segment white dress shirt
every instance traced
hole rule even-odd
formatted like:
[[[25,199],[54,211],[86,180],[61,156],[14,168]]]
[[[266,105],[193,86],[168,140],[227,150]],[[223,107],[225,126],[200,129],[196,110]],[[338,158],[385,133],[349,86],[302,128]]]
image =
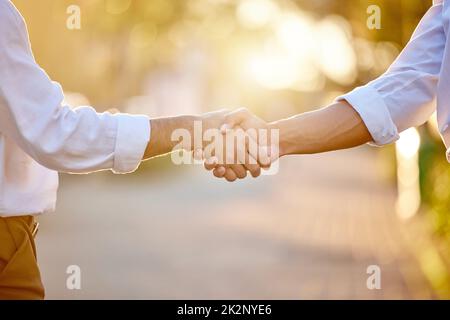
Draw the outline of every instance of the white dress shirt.
[[[85,173],[101,170],[111,169],[116,173],[125,173],[132,172],[138,167],[150,138],[150,122],[148,117],[122,114],[97,113],[92,107],[80,107],[75,109],[62,105],[64,97],[60,85],[51,81],[47,75],[34,60],[24,20],[9,0],[0,0],[0,216],[14,216],[32,214],[39,214],[54,210],[58,183],[58,172]]]
[[[345,99],[352,105],[362,118],[372,136],[375,145],[384,145],[396,141],[399,137],[399,132],[411,127],[418,126],[426,122],[437,108],[437,113],[440,133],[448,150],[446,159],[450,160],[450,33],[448,28],[450,21],[450,0],[435,0],[432,6],[423,18],[412,36],[410,41],[393,64],[384,75],[364,86],[356,89],[338,99]]]

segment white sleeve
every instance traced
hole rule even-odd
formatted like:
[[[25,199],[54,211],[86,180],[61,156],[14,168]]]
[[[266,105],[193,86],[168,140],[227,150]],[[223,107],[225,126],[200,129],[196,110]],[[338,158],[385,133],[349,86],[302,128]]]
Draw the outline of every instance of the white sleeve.
[[[347,100],[360,115],[372,136],[375,145],[384,145],[393,142],[399,138],[399,132],[411,127],[420,125],[427,121],[434,111],[437,92],[437,85],[439,78],[445,46],[445,34],[443,29],[442,4],[435,4],[424,16],[406,47],[384,75],[364,86],[357,88],[351,92],[338,98],[338,100]]]
[[[92,107],[82,107],[74,109],[61,105],[64,98],[60,85],[51,81],[47,75],[35,62],[29,43],[25,22],[10,2],[1,0],[0,5],[0,131],[15,142],[40,164],[57,171],[81,173],[109,169],[117,173],[125,173],[133,171],[138,167],[150,137],[150,122],[148,117],[122,114],[97,113]]]

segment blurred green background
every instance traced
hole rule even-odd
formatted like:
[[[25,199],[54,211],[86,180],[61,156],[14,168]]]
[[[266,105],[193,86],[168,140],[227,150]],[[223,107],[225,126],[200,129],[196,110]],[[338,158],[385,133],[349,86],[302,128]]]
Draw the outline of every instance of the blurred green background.
[[[16,4],[32,27],[29,31],[37,60],[52,77],[63,83],[67,91],[81,92],[99,109],[107,109],[115,106],[122,109],[131,104],[135,109],[139,109],[139,99],[130,102],[130,97],[151,95],[152,88],[172,74],[181,83],[170,83],[175,88],[188,82],[201,98],[194,106],[182,106],[186,113],[191,108],[210,109],[219,106],[234,106],[243,105],[258,109],[269,118],[313,108],[334,98],[334,94],[364,83],[384,72],[406,42],[431,1],[412,0],[408,1],[233,1],[211,0],[171,1],[159,0],[55,1],[45,0],[38,3],[17,0]],[[367,17],[366,8],[373,3],[381,7],[382,30],[369,30],[366,25]],[[74,4],[81,8],[81,30],[66,29],[67,7]],[[172,102],[171,106],[151,105],[141,112],[173,114],[180,106]],[[180,92],[181,96],[193,93]]]

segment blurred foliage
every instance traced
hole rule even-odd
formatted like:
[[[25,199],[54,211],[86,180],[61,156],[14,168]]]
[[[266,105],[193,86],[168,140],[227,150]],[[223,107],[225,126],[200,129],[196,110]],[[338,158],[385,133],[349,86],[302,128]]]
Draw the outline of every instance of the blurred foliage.
[[[450,194],[449,190],[450,182],[450,168],[445,157],[445,148],[442,142],[434,137],[428,128],[424,128],[422,136],[422,144],[420,152],[421,191],[422,197],[426,210],[430,217],[437,234],[450,242],[450,217],[449,213],[450,207]]]
[[[335,95],[375,77],[383,72],[409,37],[420,18],[431,2],[419,0],[323,0],[319,1],[261,0],[266,3],[270,2],[275,11],[307,16],[317,22],[330,17],[340,17],[339,24],[352,34],[351,38],[367,40],[375,53],[369,66],[361,67],[362,62],[367,61],[363,51],[356,52],[359,66],[357,78],[340,82],[320,74],[317,86],[306,90],[302,89],[309,80],[306,76],[300,88],[275,90],[259,85],[261,78],[251,82],[243,75],[245,54],[252,51],[257,52],[274,33],[273,24],[250,28],[238,18],[244,0],[47,0],[36,1],[15,0],[14,2],[27,20],[34,52],[38,61],[52,78],[62,83],[66,90],[83,93],[100,110],[124,105],[129,97],[145,94],[144,82],[153,71],[177,68],[185,60],[200,60],[191,64],[194,69],[201,69],[205,88],[202,110],[224,105],[247,105],[270,118],[288,115],[294,112],[309,110],[332,100]],[[367,7],[374,3],[382,8],[382,30],[370,30],[366,27]],[[82,29],[75,31],[66,28],[67,7],[74,4],[81,8]],[[335,63],[336,68],[343,63],[337,54]],[[296,73],[301,74],[305,65],[299,65]],[[304,41],[301,34],[291,42]],[[270,78],[270,74],[262,73],[262,77]],[[280,14],[276,19],[283,20],[284,16]],[[260,77],[261,71],[252,77]]]

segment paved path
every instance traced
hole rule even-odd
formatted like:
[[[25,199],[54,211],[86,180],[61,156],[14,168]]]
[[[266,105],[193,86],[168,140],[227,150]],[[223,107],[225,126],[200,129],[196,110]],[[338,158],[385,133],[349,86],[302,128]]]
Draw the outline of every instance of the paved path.
[[[105,173],[88,176],[63,176],[57,214],[43,217],[38,241],[43,276],[46,283],[48,298],[159,298],[230,298],[279,299],[344,298],[349,299],[426,298],[433,297],[416,261],[410,253],[410,243],[406,240],[405,231],[393,212],[395,192],[391,184],[377,174],[381,172],[375,151],[363,149],[325,155],[283,159],[279,175],[232,184],[214,180],[199,168],[176,168],[175,172],[148,170],[139,175],[115,176]],[[73,263],[82,268],[82,290],[70,291],[65,288],[66,267]],[[366,268],[370,265],[380,265],[382,273],[382,290],[368,291]]]

